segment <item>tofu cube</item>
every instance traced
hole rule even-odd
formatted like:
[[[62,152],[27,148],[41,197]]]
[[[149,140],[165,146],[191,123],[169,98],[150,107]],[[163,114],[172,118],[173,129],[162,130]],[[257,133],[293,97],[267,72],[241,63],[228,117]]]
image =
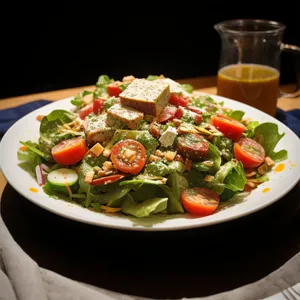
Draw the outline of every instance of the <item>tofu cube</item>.
[[[110,127],[106,125],[107,114],[95,115],[91,114],[86,117],[84,123],[84,127],[85,133],[87,137],[87,141],[89,145],[93,145],[99,142],[100,143],[104,145],[111,139],[115,131],[115,130]]]
[[[132,107],[146,114],[158,117],[162,111],[168,103],[170,96],[170,89],[169,84],[158,80],[150,81],[146,79],[135,79],[132,83],[128,85],[126,89],[119,95],[122,104],[128,106]]]
[[[173,144],[177,135],[177,130],[175,129],[177,128],[169,127],[165,130],[167,131],[164,131],[159,139],[159,141],[163,147],[171,147]]]
[[[115,104],[107,110],[107,115],[106,124],[112,128],[117,129],[125,129],[126,127],[130,129],[136,129],[139,124],[139,123],[143,118],[143,113],[133,108],[128,106],[124,106],[119,104]]]

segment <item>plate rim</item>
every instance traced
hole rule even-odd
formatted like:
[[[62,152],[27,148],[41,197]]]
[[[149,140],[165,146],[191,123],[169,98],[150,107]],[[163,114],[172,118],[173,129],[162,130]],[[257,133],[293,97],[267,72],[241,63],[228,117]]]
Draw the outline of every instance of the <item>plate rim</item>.
[[[23,192],[22,189],[19,189],[14,181],[10,179],[8,174],[3,170],[1,162],[2,160],[3,142],[14,128],[26,118],[29,118],[39,110],[43,108],[53,106],[62,101],[66,102],[74,98],[74,95],[57,100],[50,100],[51,102],[28,113],[14,123],[6,132],[3,136],[0,142],[0,169],[8,184],[9,184],[22,196],[27,200],[40,207],[63,218],[70,219],[73,221],[80,222],[94,226],[120,230],[127,231],[159,232],[164,231],[172,231],[187,230],[211,226],[235,220],[253,214],[270,206],[286,195],[296,186],[300,179],[300,173],[296,176],[292,182],[284,192],[278,194],[269,201],[262,204],[239,213],[240,214],[226,216],[219,220],[209,220],[202,224],[195,223],[180,225],[176,225],[161,227],[133,226],[123,226],[118,224],[108,223],[92,220],[81,216],[69,215],[66,212],[55,209],[55,207],[50,207],[43,203],[27,197]],[[284,132],[288,132],[296,141],[298,138],[298,145],[300,148],[300,140],[296,134],[286,125],[274,117],[267,114],[251,106],[229,98],[210,93],[207,93],[195,90],[198,94],[207,95],[212,97],[216,97],[217,102],[223,100],[235,103],[242,104],[246,109],[249,108],[254,111],[255,114],[259,114],[266,117],[275,123],[280,123],[284,130]],[[64,201],[63,199],[58,201]]]

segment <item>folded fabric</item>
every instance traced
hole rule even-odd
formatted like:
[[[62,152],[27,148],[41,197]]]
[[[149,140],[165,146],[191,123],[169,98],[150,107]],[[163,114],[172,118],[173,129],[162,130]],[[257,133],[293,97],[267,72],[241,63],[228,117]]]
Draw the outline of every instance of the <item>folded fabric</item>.
[[[286,112],[280,109],[277,109],[276,118],[277,119],[283,123],[293,131],[297,134],[298,137],[300,137],[300,109],[296,109],[292,110]]]
[[[121,300],[151,300],[152,298],[139,297],[132,295],[122,294],[73,280],[67,278],[47,269],[41,268],[33,259],[28,256],[14,240],[0,216],[0,298],[4,300],[28,300],[32,299],[47,300],[95,299],[112,300],[120,299]],[[189,298],[183,298],[181,299],[200,300],[236,300],[267,299],[271,300],[288,299],[299,299],[300,292],[299,285],[300,263],[299,265],[300,253],[298,253],[277,270],[260,280],[233,290],[205,297]]]
[[[24,104],[16,107],[10,108],[8,109],[0,110],[0,135],[3,135],[13,124],[24,116],[33,111],[47,104],[51,103],[51,101],[47,100],[37,100],[39,101],[35,101]]]

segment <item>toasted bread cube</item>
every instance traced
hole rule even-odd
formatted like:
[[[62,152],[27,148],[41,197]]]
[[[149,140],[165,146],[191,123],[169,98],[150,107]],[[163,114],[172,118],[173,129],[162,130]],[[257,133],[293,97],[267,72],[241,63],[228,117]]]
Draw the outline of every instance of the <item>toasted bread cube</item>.
[[[103,146],[99,143],[96,143],[89,151],[97,157],[101,155],[104,150]]]
[[[118,104],[115,104],[107,110],[107,115],[106,124],[112,128],[118,129],[122,129],[127,127],[131,129],[136,129],[139,124],[139,123],[143,118],[143,113],[131,107]]]
[[[146,114],[158,117],[162,111],[168,103],[170,96],[170,89],[169,84],[163,82],[158,80],[150,81],[146,79],[136,79],[131,83],[127,87],[119,96],[121,99],[121,104],[132,107]]]
[[[111,139],[115,131],[115,130],[108,126],[107,126],[106,122],[107,116],[106,114],[97,115],[97,116],[91,114],[85,118],[84,125],[85,132],[87,137],[87,141],[89,145],[93,145],[97,143],[97,142],[102,143],[100,144],[106,143]]]

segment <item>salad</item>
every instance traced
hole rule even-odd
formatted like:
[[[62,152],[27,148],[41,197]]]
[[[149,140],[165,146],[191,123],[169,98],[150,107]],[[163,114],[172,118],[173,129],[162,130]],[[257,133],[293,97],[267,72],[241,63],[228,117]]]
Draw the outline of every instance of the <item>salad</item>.
[[[179,83],[169,78],[150,75],[144,79],[126,75],[122,80],[115,80],[106,75],[100,75],[93,91],[82,91],[71,100],[72,110],[56,109],[47,115],[36,117],[39,124],[39,136],[37,141],[19,141],[22,145],[17,152],[21,167],[31,173],[38,183],[49,196],[73,202],[87,209],[102,213],[122,214],[139,218],[147,217],[157,214],[180,214],[187,213],[201,217],[214,214],[222,202],[232,200],[242,194],[249,193],[260,184],[269,180],[268,174],[275,163],[287,158],[287,150],[273,151],[284,134],[279,134],[277,125],[269,122],[263,123],[245,118],[245,112],[228,108],[221,102],[217,102],[210,96],[197,93],[191,85]]]

